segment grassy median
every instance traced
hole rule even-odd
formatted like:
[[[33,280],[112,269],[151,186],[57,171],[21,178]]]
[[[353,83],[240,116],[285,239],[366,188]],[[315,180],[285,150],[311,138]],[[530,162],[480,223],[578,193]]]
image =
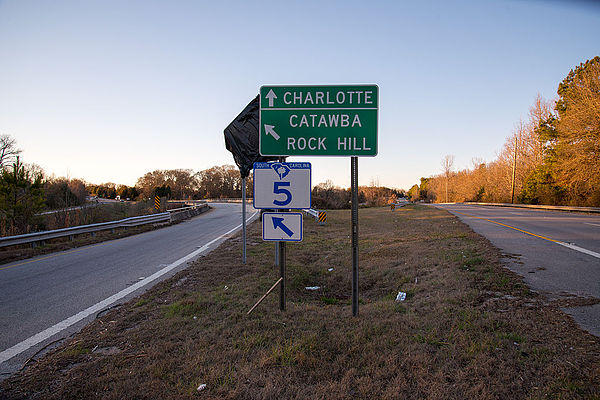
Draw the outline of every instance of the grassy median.
[[[273,265],[273,243],[262,242],[258,222],[249,226],[248,263],[242,266],[239,234],[171,279],[161,283],[142,296],[103,315],[69,341],[17,375],[0,384],[0,398],[65,399],[97,398],[110,399],[166,398],[309,399],[443,399],[600,398],[600,339],[581,331],[558,307],[529,291],[520,278],[502,267],[498,250],[448,213],[431,207],[409,206],[391,212],[388,208],[360,209],[360,315],[352,318],[351,295],[350,211],[329,211],[326,226],[317,226],[309,217],[304,220],[304,242],[288,244],[288,311],[279,312],[278,288],[249,317],[246,312],[278,278],[278,271]],[[407,293],[404,302],[395,301],[399,291]],[[305,290],[310,286],[320,286],[319,290]]]

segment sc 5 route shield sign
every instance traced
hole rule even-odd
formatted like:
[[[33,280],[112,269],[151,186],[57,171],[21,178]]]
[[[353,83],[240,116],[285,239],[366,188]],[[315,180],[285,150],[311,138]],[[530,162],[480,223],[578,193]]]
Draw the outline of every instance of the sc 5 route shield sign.
[[[289,212],[275,213],[265,212],[263,215],[263,240],[268,241],[302,241],[302,213],[287,213]]]
[[[253,204],[255,208],[264,209],[308,209],[311,205],[311,164],[306,162],[293,162],[289,163],[281,162],[275,162],[271,163],[263,162],[254,162],[253,177],[254,185]]]
[[[378,110],[378,85],[346,85],[344,86],[262,86],[260,90],[259,145],[260,154],[264,156],[290,156],[295,155],[318,156],[377,156]]]

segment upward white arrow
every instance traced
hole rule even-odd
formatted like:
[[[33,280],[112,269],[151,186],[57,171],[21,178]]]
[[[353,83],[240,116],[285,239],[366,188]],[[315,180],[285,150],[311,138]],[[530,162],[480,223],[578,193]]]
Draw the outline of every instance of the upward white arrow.
[[[280,135],[275,132],[274,127],[273,125],[264,124],[265,130],[265,132],[268,136],[269,134],[271,135],[276,139],[274,140],[279,140],[280,136]]]
[[[270,90],[266,96],[266,97],[269,101],[269,107],[273,107],[274,103],[274,99],[278,98],[277,97],[273,90],[271,88]]]

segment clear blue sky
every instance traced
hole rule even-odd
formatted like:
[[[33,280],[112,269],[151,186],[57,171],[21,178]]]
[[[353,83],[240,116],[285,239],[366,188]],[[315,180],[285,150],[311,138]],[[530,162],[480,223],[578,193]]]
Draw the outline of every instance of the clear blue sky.
[[[49,174],[84,179],[91,183],[113,182],[133,185],[142,174],[157,169],[191,168],[196,171],[234,162],[224,145],[223,130],[256,94],[262,84],[331,84],[374,83],[380,86],[379,155],[359,160],[359,184],[375,181],[384,186],[408,189],[422,177],[441,172],[441,160],[447,153],[456,155],[455,168],[466,168],[474,156],[491,162],[520,118],[525,118],[537,93],[553,99],[558,84],[571,68],[600,53],[600,6],[593,2],[488,0],[466,1],[66,1],[0,0],[0,133],[14,136],[23,150],[23,161],[38,164]],[[330,179],[339,186],[349,187],[350,163],[348,158],[293,158],[289,160],[313,162],[313,185]]]

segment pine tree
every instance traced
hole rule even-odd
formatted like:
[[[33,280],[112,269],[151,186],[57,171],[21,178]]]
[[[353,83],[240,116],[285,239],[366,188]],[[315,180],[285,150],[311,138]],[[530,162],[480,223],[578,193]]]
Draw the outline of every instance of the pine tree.
[[[11,167],[3,169],[0,173],[0,211],[8,221],[10,234],[18,234],[30,232],[32,225],[37,225],[39,219],[36,215],[44,208],[44,204],[43,177],[41,173],[32,173],[27,170],[17,157]]]

